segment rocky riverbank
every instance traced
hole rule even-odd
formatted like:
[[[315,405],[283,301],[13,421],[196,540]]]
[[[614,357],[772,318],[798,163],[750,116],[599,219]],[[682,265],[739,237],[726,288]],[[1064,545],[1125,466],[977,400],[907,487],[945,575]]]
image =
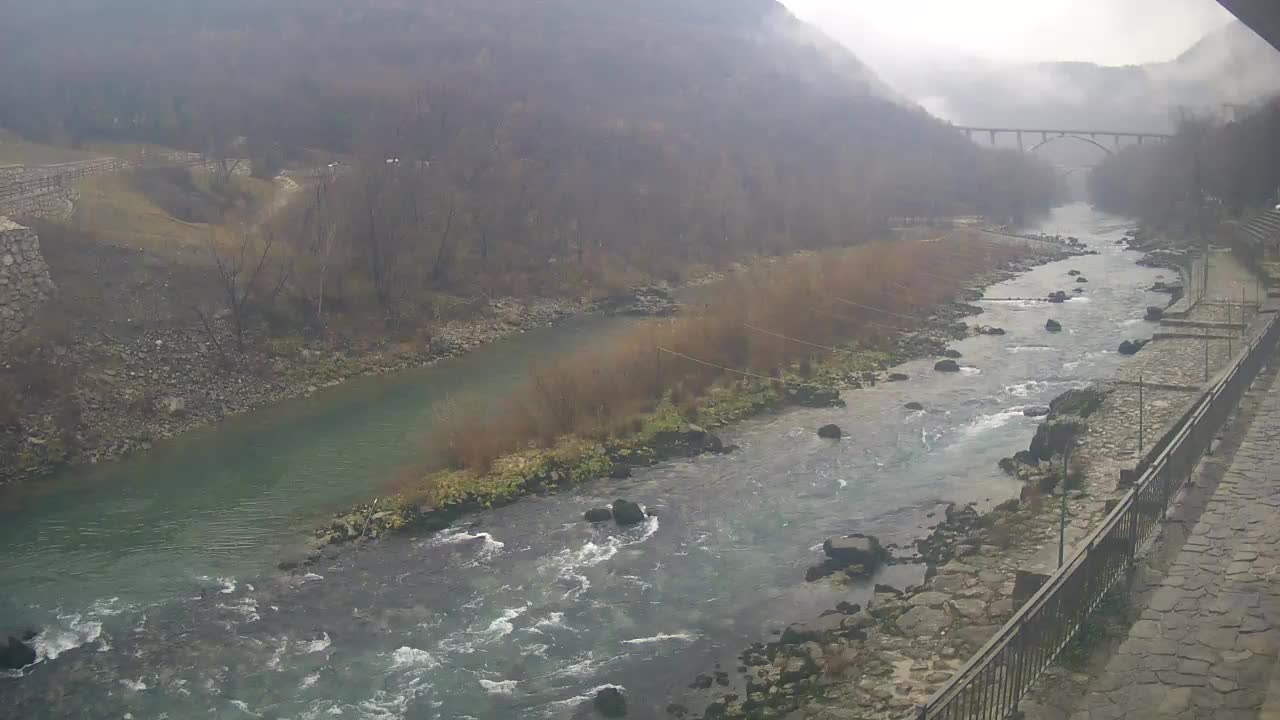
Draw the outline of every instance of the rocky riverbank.
[[[901,590],[878,585],[867,608],[843,601],[815,620],[790,626],[772,642],[754,644],[740,655],[736,672],[713,690],[699,686],[689,705],[705,706],[701,713],[679,704],[667,709],[675,717],[764,719],[775,718],[903,718],[927,701],[1035,590],[1054,567],[1058,542],[1060,505],[1066,509],[1066,551],[1104,519],[1113,502],[1127,491],[1127,478],[1161,434],[1179,420],[1198,389],[1199,378],[1214,373],[1231,359],[1223,347],[1206,354],[1208,366],[1180,340],[1164,340],[1146,345],[1113,382],[1064,393],[1052,403],[1029,448],[1001,462],[1002,467],[1025,481],[1023,494],[982,515],[973,508],[952,505],[930,535],[917,541],[914,555],[896,552],[893,561],[925,564],[924,582]],[[1183,269],[1191,253],[1175,248],[1144,259],[1145,264]],[[849,587],[852,598],[862,574],[824,574],[821,581]],[[1148,386],[1141,408],[1147,439],[1139,439],[1137,378],[1145,375]],[[1190,319],[1215,319],[1221,310],[1209,305],[1191,309]],[[1062,462],[1068,448],[1071,462]]]
[[[422,367],[511,335],[551,325],[590,309],[592,303],[582,300],[534,300],[494,299],[471,319],[448,322],[429,337],[408,342],[385,341],[362,347],[343,341],[250,338],[243,353],[227,353],[228,362],[221,362],[217,344],[229,349],[234,342],[226,319],[215,320],[216,344],[204,328],[193,326],[150,329],[128,338],[97,331],[42,347],[25,361],[42,366],[40,376],[49,381],[75,378],[60,401],[45,403],[0,426],[0,485],[43,475],[69,464],[100,462],[149,449],[154,442],[286,399],[303,396],[353,378]]]

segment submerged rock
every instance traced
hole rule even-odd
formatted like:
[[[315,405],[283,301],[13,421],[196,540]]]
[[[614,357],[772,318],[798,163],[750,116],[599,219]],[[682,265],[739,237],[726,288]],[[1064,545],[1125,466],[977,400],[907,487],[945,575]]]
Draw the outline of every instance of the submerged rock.
[[[1040,417],[1047,416],[1050,412],[1050,408],[1047,406],[1031,406],[1024,408],[1023,413],[1025,417]]]
[[[1002,328],[984,325],[977,328],[977,333],[981,335],[997,336],[1006,334],[1006,331]]]
[[[829,439],[841,439],[843,436],[843,432],[841,428],[834,424],[829,424],[819,428],[817,433],[820,438]]]
[[[948,349],[943,353],[946,358],[955,359],[959,359],[963,356],[959,351],[952,349]]]
[[[646,516],[642,508],[636,503],[622,499],[614,500],[611,511],[613,518],[618,525],[623,526],[633,525],[645,522]]]
[[[595,523],[602,522],[606,522],[614,518],[611,508],[605,507],[601,508],[595,508],[587,510],[584,514],[584,519],[589,522]]]
[[[625,697],[620,689],[615,687],[606,687],[598,690],[593,700],[593,706],[598,713],[607,718],[621,718],[627,714],[627,709]]]
[[[1089,282],[1087,278],[1083,276],[1080,276],[1076,278],[1076,282],[1079,283],[1087,283]]]
[[[1066,273],[1070,276],[1077,276],[1082,275],[1080,271],[1075,269],[1071,269]]]
[[[890,382],[896,382],[905,381],[909,380],[909,376],[905,374],[901,373],[892,373],[887,376],[887,380]]]
[[[1053,319],[1049,319],[1045,325],[1045,329],[1050,332],[1058,332],[1062,330],[1062,325],[1057,321]]]
[[[960,372],[960,367],[956,361],[951,359],[944,359],[936,363],[933,370],[940,372]]]
[[[36,662],[36,652],[31,646],[15,637],[9,635],[7,643],[0,643],[0,669],[19,669]]]
[[[915,411],[920,411],[924,410],[924,406],[921,403],[912,401],[914,402],[909,402],[904,405],[904,409]]]

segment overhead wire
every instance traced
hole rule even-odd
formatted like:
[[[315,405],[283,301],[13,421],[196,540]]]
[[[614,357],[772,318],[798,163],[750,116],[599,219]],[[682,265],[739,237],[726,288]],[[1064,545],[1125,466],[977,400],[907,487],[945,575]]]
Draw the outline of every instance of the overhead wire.
[[[795,381],[772,377],[728,367],[707,361],[657,345],[657,350],[664,352],[707,367],[744,376],[771,382],[776,382],[781,384],[802,387],[809,387],[831,391],[838,391],[838,388],[801,381]]]

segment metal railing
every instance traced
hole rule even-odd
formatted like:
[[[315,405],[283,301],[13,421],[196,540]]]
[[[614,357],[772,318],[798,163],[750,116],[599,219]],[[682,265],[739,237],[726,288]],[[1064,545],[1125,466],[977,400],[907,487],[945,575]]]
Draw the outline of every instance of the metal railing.
[[[1053,663],[1106,594],[1134,562],[1135,555],[1158,527],[1175,495],[1191,475],[1202,456],[1276,348],[1280,337],[1280,325],[1274,315],[1260,332],[1204,392],[1169,441],[1099,527],[1087,537],[1080,547],[973,657],[915,713],[916,718],[996,720],[1010,716],[1038,677]]]

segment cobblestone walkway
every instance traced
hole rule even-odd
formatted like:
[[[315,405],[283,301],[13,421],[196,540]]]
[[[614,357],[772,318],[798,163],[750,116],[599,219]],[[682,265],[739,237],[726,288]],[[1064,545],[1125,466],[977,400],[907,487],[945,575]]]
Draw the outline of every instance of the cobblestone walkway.
[[[1280,381],[1265,378],[1255,389],[1256,410],[1236,450],[1179,549],[1172,551],[1164,578],[1156,579],[1140,616],[1099,675],[1089,683],[1074,708],[1050,714],[1077,720],[1111,720],[1117,718],[1280,718],[1267,698],[1280,646],[1280,465],[1275,460],[1280,441]]]

